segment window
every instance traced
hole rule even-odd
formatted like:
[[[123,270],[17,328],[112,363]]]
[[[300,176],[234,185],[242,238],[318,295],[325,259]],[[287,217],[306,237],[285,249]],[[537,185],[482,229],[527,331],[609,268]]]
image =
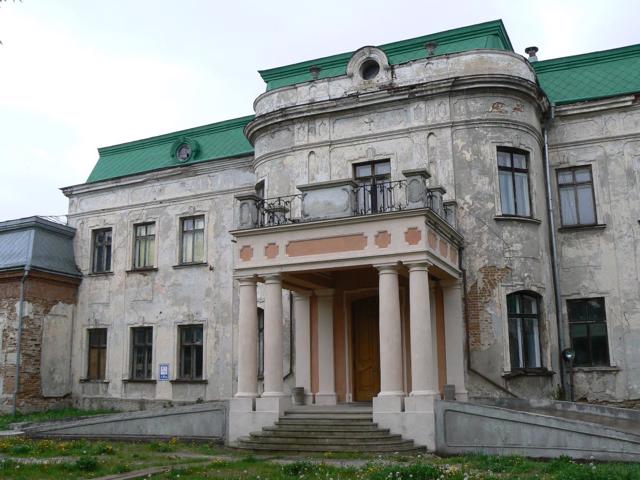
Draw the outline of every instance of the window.
[[[562,169],[557,171],[557,176],[560,200],[561,221],[563,226],[590,225],[596,225],[595,201],[591,166]]]
[[[605,304],[603,297],[585,299],[567,300],[567,307],[572,347],[575,352],[574,366],[609,366],[609,351],[607,334]]]
[[[131,378],[135,380],[143,380],[152,378],[152,362],[153,340],[153,327],[137,327],[132,329],[132,347]]]
[[[528,155],[526,152],[513,149],[506,149],[502,148],[497,150],[501,206],[502,214],[527,217],[531,217],[528,170]]]
[[[183,218],[181,221],[181,258],[180,262],[183,264],[194,263],[202,263],[204,260],[204,216],[196,216],[198,217]]]
[[[106,358],[107,328],[105,328],[88,329],[89,341],[88,368],[87,378],[91,380],[105,380]]]
[[[539,325],[540,321],[538,296],[532,293],[519,292],[507,295],[508,322],[511,369],[541,368],[541,362],[539,332]]]
[[[93,230],[93,252],[92,273],[102,273],[111,271],[112,235],[112,228],[108,228],[104,229]]]
[[[357,209],[358,213],[377,213],[391,210],[393,206],[392,189],[390,185],[390,173],[391,169],[389,160],[383,160],[381,161],[375,161],[354,165],[354,175],[356,182],[360,185],[357,190]]]
[[[202,325],[179,326],[180,351],[179,352],[180,369],[179,370],[181,379],[189,380],[202,379],[203,367],[203,329]]]
[[[154,266],[155,252],[155,223],[146,223],[142,224],[134,225],[135,238],[134,245],[134,256],[133,269],[140,269],[149,268]]]
[[[258,306],[257,312],[258,318],[258,378],[261,379],[264,377],[264,310]]]

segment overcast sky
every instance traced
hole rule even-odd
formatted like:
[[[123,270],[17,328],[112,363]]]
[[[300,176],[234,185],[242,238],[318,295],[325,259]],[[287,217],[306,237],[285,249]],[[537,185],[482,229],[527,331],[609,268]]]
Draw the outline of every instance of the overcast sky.
[[[523,53],[525,46],[538,45],[540,60],[640,43],[637,2],[630,1],[518,1],[439,1],[369,0],[360,2],[345,0],[294,1],[100,0],[25,0],[16,3],[0,2],[0,220],[35,215],[64,215],[68,203],[58,188],[85,182],[98,157],[97,148],[253,113],[252,102],[264,89],[258,70],[405,39],[499,18],[504,22],[516,52]]]

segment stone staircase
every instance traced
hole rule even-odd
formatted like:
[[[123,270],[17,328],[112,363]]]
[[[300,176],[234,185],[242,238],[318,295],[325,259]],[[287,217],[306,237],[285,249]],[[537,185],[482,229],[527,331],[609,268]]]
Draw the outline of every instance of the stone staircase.
[[[380,429],[373,421],[371,407],[338,406],[334,407],[322,407],[307,406],[291,408],[276,422],[275,426],[265,427],[259,432],[253,432],[247,437],[239,438],[237,448],[259,451],[332,452],[404,453],[404,454],[425,452],[424,448],[416,447],[412,441],[403,439],[400,435],[391,434],[388,429]]]

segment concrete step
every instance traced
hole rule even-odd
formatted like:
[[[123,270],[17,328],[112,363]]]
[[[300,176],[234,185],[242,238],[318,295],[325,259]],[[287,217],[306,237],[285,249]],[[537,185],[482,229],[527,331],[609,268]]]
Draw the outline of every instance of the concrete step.
[[[336,426],[347,425],[351,425],[355,426],[360,425],[368,425],[372,424],[372,419],[351,419],[321,418],[314,419],[304,418],[297,418],[281,417],[276,424],[289,425],[332,425]]]
[[[284,423],[284,424],[278,421],[273,427],[263,427],[266,429],[277,429],[283,431],[325,432],[341,431],[344,432],[374,432],[379,430],[376,424],[371,423],[367,424],[345,425],[339,424],[320,425],[316,424],[296,423],[290,424]]]
[[[321,414],[329,413],[338,415],[343,414],[372,414],[372,407],[360,407],[328,406],[323,407],[309,406],[299,406],[297,407],[292,407],[285,411],[285,415],[296,413]]]
[[[252,435],[246,439],[250,442],[256,442],[264,445],[269,444],[304,445],[356,446],[364,447],[385,445],[391,448],[410,445],[413,446],[413,441],[402,440],[400,436],[391,436],[384,438],[370,438],[366,439],[360,438],[311,437],[281,437],[270,435]]]
[[[411,442],[407,442],[407,445],[403,444],[379,445],[308,445],[302,444],[298,445],[284,444],[267,444],[260,442],[256,442],[245,440],[241,440],[236,448],[259,451],[280,452],[289,452],[293,451],[300,452],[358,452],[381,453],[395,453],[395,452],[408,454],[413,453],[421,453],[425,451],[424,448],[418,448]]]
[[[265,427],[262,432],[252,432],[252,434],[269,435],[292,438],[297,437],[319,437],[342,438],[385,438],[391,435],[388,430],[348,431],[334,430],[315,431],[311,431],[307,429],[300,429],[294,430],[272,427]]]
[[[286,419],[299,419],[318,420],[327,419],[344,421],[353,420],[359,420],[372,421],[372,414],[364,413],[344,413],[340,414],[326,413],[308,414],[310,413],[288,413],[283,417]]]

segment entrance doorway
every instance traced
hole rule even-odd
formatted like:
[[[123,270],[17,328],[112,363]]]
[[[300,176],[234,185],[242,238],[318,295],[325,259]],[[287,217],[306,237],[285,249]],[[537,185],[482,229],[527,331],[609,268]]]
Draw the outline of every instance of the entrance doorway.
[[[379,324],[378,320],[379,312],[378,296],[352,301],[352,326],[353,348],[353,400],[357,402],[369,402],[380,392],[380,381]]]

